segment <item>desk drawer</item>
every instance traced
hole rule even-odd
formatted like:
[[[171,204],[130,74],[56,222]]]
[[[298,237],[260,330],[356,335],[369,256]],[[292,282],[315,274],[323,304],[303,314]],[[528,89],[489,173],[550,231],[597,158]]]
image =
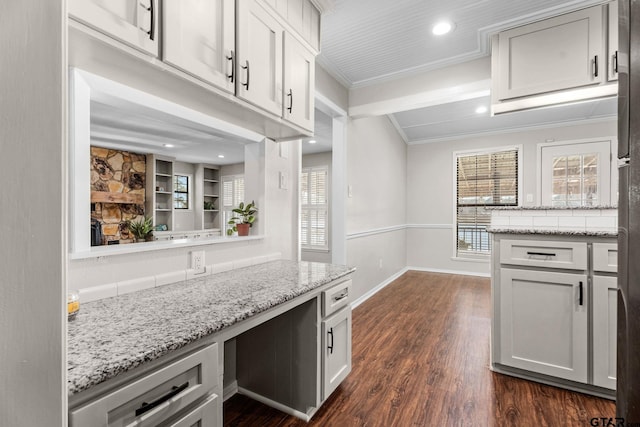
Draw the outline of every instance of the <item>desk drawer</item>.
[[[544,241],[524,240],[507,240],[500,240],[500,263],[505,264],[531,266],[554,268],[580,270],[587,270],[587,242],[579,242]]]
[[[617,273],[618,261],[617,262],[618,254],[618,247],[616,243],[593,243],[593,267],[594,271],[605,272],[610,272]]]
[[[351,293],[352,281],[348,280],[322,292],[322,316],[325,317],[330,315],[351,302]]]
[[[127,426],[156,426],[161,422],[171,417],[192,403],[206,395],[217,385],[218,373],[218,349],[216,343],[162,367],[118,389],[71,411],[69,419],[71,427],[102,426],[114,427]]]

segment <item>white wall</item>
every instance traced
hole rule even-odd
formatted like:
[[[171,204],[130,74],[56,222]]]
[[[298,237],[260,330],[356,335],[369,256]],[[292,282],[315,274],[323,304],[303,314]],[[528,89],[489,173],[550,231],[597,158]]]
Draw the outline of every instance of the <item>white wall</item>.
[[[0,289],[0,426],[66,426],[66,297],[65,286],[66,242],[65,237],[66,193],[63,189],[66,176],[66,78],[65,44],[66,12],[63,1],[46,1],[27,0],[0,2],[0,137],[0,175],[3,185],[0,195],[2,242],[0,246],[0,269],[2,276]]]
[[[477,274],[489,274],[490,270],[489,262],[465,261],[451,258],[454,256],[455,186],[453,153],[457,151],[472,150],[522,144],[522,185],[520,198],[526,200],[526,194],[532,194],[535,200],[537,185],[537,144],[553,139],[557,142],[581,139],[616,136],[616,120],[605,121],[565,126],[526,130],[518,132],[470,137],[457,140],[409,146],[407,152],[407,223],[411,225],[407,232],[407,263],[409,267]],[[522,203],[532,205],[536,203]]]
[[[374,117],[351,120],[348,124],[347,153],[347,183],[351,190],[351,196],[347,200],[347,264],[357,268],[354,278],[354,290],[355,298],[361,297],[406,267],[406,234],[403,227],[393,230],[387,228],[405,225],[406,218],[406,183],[407,147],[387,117]]]
[[[333,197],[333,189],[331,180],[332,172],[332,151],[305,155],[302,156],[302,168],[311,167],[328,166],[328,195],[329,193],[328,208],[330,213],[332,207],[331,200]],[[301,250],[301,259],[307,261],[331,263],[332,259],[331,244],[332,246],[331,231],[332,221],[329,219],[328,230],[327,228],[329,250]]]

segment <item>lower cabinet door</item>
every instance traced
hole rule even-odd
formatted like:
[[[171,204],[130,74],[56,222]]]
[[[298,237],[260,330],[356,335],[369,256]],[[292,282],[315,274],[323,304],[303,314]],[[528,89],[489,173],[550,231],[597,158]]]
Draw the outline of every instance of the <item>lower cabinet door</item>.
[[[616,389],[616,356],[617,334],[617,277],[594,276],[593,283],[593,381],[594,385],[612,389]]]
[[[174,420],[169,421],[160,425],[159,427],[191,427],[195,426],[202,427],[222,427],[222,403],[220,397],[216,394],[212,394],[200,405]]]
[[[350,307],[346,307],[322,321],[322,369],[323,373],[322,396],[322,401],[326,400],[329,396],[346,377],[351,372],[351,348],[352,344],[351,331],[351,321],[352,319]]]
[[[500,272],[500,350],[499,363],[505,365],[579,382],[587,383],[588,321],[588,306],[587,275],[579,274],[511,269],[502,268]]]

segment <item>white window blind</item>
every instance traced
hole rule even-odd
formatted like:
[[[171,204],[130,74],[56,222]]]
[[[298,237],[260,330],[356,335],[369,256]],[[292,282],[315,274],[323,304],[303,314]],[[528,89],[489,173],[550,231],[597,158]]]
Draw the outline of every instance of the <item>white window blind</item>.
[[[244,175],[229,175],[221,177],[222,185],[222,204],[223,220],[225,227],[225,231],[232,226],[228,225],[228,220],[234,216],[232,209],[236,208],[242,202],[244,202]]]
[[[477,154],[461,154],[457,156],[457,191],[456,206],[457,210],[456,233],[457,256],[474,256],[490,254],[491,248],[490,239],[486,229],[490,222],[491,214],[483,208],[490,206],[516,206],[518,202],[518,151],[514,149],[505,151]]]
[[[301,175],[301,216],[300,239],[302,248],[317,249],[328,249],[328,167],[324,166],[323,167],[303,168]]]

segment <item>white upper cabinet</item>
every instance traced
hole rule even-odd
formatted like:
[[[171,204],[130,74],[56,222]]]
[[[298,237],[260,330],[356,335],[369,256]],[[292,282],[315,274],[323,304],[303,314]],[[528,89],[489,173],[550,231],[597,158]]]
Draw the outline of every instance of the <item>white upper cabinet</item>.
[[[68,5],[69,14],[78,21],[82,22],[135,48],[154,56],[158,56],[158,0],[69,0]]]
[[[604,81],[607,67],[603,42],[603,9],[601,5],[501,32],[498,37],[499,53],[498,68],[499,66],[498,99],[503,100],[598,84]]]
[[[278,116],[282,116],[282,101],[283,93],[282,89],[283,41],[283,27],[267,11],[260,3],[254,0],[237,0],[237,23],[238,27],[236,43],[237,47],[236,78],[236,96]]]
[[[287,120],[295,124],[308,130],[313,130],[314,120],[315,59],[314,55],[290,34],[285,33],[284,39],[285,53],[284,84],[284,94],[283,117]]]
[[[608,4],[608,72],[607,76],[609,81],[614,81],[618,80],[618,63],[617,65],[618,57],[618,1],[613,2]]]
[[[192,75],[212,84],[230,93],[234,93],[234,77],[235,21],[235,0],[220,0],[216,1],[204,0],[163,0],[163,61],[173,65]]]
[[[299,34],[314,50],[319,51],[320,45],[320,13],[310,0],[265,0],[265,2],[285,20],[295,32]]]

